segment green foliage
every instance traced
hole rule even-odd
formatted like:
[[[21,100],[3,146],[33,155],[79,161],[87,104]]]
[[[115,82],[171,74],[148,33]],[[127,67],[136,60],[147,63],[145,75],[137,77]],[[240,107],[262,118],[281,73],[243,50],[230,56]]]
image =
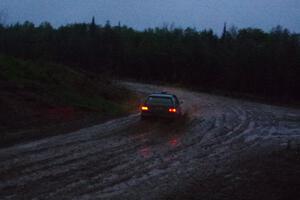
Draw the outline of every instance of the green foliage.
[[[93,77],[85,73],[79,72],[62,65],[50,64],[43,62],[34,62],[21,60],[5,56],[0,56],[0,79],[4,81],[9,82],[25,91],[29,91],[39,96],[39,98],[51,105],[59,105],[76,107],[113,115],[122,113],[124,111],[121,103],[124,99],[122,89],[112,85],[110,82],[103,82],[101,78]]]
[[[192,28],[183,29],[165,26],[161,28],[150,28],[143,31],[137,31],[125,26],[112,26],[108,21],[104,26],[96,25],[94,17],[90,24],[72,24],[55,29],[48,23],[42,23],[38,28],[29,22],[0,28],[0,53],[30,59],[39,59],[67,65],[97,74],[109,73],[121,77],[132,78],[140,80],[152,80],[166,81],[174,83],[181,83],[206,90],[214,90],[231,91],[239,93],[247,93],[267,97],[300,99],[300,48],[299,35],[290,33],[287,29],[277,26],[268,33],[259,29],[253,28],[239,29],[235,27],[225,28],[220,38],[210,30],[198,31]]]

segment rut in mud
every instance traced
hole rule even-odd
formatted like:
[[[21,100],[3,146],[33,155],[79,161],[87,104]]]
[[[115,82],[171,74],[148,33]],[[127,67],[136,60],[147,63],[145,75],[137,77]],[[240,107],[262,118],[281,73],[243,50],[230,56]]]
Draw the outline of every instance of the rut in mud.
[[[182,121],[140,121],[139,115],[135,114],[71,133],[11,147],[0,150],[0,199],[59,199],[63,198],[76,199],[162,199],[169,194],[179,192],[187,187],[196,180],[203,179],[212,175],[224,174],[229,173],[232,162],[246,155],[264,153],[296,146],[300,143],[300,110],[253,103],[222,97],[192,92],[180,89],[133,83],[123,83],[128,87],[137,92],[148,93],[159,91],[167,91],[175,93],[179,98],[184,100],[184,109],[188,115]]]

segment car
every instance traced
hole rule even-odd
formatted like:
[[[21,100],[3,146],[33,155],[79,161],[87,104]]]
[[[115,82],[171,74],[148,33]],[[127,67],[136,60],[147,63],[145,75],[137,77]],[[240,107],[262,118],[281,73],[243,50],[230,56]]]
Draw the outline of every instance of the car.
[[[182,114],[182,110],[181,105],[182,101],[180,102],[177,97],[177,96],[173,94],[169,94],[165,92],[160,92],[162,93],[154,93],[149,95],[141,106],[140,108],[141,114],[141,119],[145,119],[150,117],[169,118],[174,118],[172,119],[179,118]]]

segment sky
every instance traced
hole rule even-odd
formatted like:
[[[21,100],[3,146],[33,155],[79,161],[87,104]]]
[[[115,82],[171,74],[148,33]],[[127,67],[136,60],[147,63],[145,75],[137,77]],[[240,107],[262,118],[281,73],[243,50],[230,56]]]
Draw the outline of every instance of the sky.
[[[4,17],[3,21],[7,24],[18,22],[31,21],[37,25],[46,20],[56,27],[70,23],[81,22],[90,22],[94,15],[97,24],[104,24],[108,19],[112,25],[120,23],[134,28],[138,30],[142,30],[146,28],[173,24],[177,27],[185,28],[188,27],[194,27],[199,30],[208,29],[213,29],[216,33],[221,32],[225,21],[229,26],[234,25],[240,28],[251,27],[260,28],[268,32],[273,27],[280,25],[288,29],[292,32],[296,32],[300,33],[300,0],[0,0],[0,11]]]

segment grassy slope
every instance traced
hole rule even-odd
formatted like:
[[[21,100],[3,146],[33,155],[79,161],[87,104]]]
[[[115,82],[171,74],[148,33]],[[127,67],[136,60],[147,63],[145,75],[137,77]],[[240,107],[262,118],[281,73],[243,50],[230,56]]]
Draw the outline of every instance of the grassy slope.
[[[88,75],[85,73],[79,72],[65,66],[58,65],[41,62],[37,62],[25,61],[9,57],[0,56],[0,128],[1,136],[0,140],[8,136],[8,132],[13,132],[19,130],[52,125],[56,123],[65,122],[80,118],[87,115],[93,114],[102,117],[111,117],[123,114],[127,111],[128,107],[122,105],[129,100],[128,90],[116,86],[106,79]]]

